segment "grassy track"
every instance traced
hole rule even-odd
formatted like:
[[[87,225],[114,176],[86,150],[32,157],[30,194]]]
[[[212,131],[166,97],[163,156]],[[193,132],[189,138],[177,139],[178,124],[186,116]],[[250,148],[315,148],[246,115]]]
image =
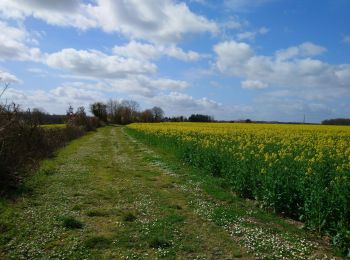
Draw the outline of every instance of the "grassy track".
[[[43,125],[41,125],[39,126],[46,129],[55,128],[62,128],[66,127],[66,124],[47,124]]]
[[[295,259],[329,257],[330,253],[324,243],[305,233],[295,224],[259,210],[250,202],[239,199],[225,189],[224,183],[218,179],[203,176],[178,162],[171,155],[152,150],[128,136],[124,128],[109,126],[76,140],[60,151],[54,159],[45,161],[39,172],[29,179],[23,194],[14,202],[0,201],[0,258],[27,259],[152,259],[160,258],[171,259],[226,259],[263,257],[278,258],[282,256]]]

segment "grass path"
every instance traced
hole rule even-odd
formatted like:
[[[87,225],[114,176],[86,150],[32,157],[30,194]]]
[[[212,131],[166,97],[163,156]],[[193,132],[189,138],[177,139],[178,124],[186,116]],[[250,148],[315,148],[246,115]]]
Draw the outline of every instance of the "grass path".
[[[295,224],[257,209],[252,202],[241,200],[225,189],[225,185],[221,180],[203,176],[178,162],[169,155],[151,149],[128,136],[124,128],[109,126],[76,140],[60,151],[54,159],[45,161],[39,172],[29,179],[24,193],[13,204],[0,199],[0,259],[207,259],[248,259],[269,257],[279,259],[283,256],[291,259],[330,258],[331,254],[324,243],[307,234]]]

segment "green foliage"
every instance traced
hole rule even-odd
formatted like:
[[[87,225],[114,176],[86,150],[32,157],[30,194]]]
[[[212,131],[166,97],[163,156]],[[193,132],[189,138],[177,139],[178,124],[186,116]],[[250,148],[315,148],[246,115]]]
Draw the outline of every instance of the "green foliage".
[[[101,102],[97,102],[90,105],[90,107],[91,113],[96,117],[100,119],[101,121],[106,122],[107,122],[107,105]]]
[[[187,119],[191,122],[210,122],[214,121],[214,118],[208,115],[197,114],[193,114]]]

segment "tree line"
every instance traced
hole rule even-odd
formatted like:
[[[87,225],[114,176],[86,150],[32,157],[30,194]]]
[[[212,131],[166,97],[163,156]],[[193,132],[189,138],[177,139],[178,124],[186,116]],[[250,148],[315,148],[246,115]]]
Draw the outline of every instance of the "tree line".
[[[123,101],[115,100],[110,100],[106,103],[100,102],[96,102],[90,105],[90,110],[93,115],[98,118],[102,121],[107,123],[124,124],[122,125],[129,124],[135,122],[159,122],[163,121],[164,117],[164,112],[162,108],[155,106],[150,109],[140,110],[140,105],[136,101],[130,100],[121,100]]]
[[[140,110],[140,106],[136,101],[130,100],[109,100],[107,103],[99,102],[94,103],[90,105],[90,110],[93,115],[99,119],[104,122],[120,124],[127,124],[135,122],[201,122],[213,122],[214,118],[211,116],[199,114],[193,114],[188,118],[184,116],[170,117],[166,117],[162,108],[155,106],[150,109]]]
[[[334,119],[330,119],[324,120],[322,122],[323,125],[350,125],[350,119],[348,118],[338,118]]]

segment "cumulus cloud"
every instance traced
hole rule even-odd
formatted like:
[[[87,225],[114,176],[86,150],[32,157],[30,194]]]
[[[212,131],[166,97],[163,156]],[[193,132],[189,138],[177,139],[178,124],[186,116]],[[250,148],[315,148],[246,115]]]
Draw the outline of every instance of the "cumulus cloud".
[[[282,93],[286,90],[278,91],[270,92],[265,95],[262,95],[256,98],[254,102],[254,117],[259,120],[277,120],[283,122],[303,122],[305,116],[305,121],[309,123],[312,122],[319,122],[327,118],[346,117],[346,111],[335,107],[329,102],[306,101],[302,95],[294,97],[290,97],[290,93]]]
[[[225,119],[229,120],[241,118],[246,118],[250,116],[253,111],[252,107],[244,105],[225,105],[214,100],[210,99],[206,97],[196,98],[187,94],[176,92],[178,91],[173,91],[169,93],[162,93],[151,98],[145,97],[139,99],[150,106],[156,105],[163,108],[167,116],[178,116],[180,115],[189,116],[194,113],[207,114],[213,116],[217,119]]]
[[[193,33],[201,33],[205,32],[216,33],[219,27],[213,22],[202,16],[193,13],[185,3],[179,3],[172,0],[166,0],[162,1],[154,0],[145,1],[131,0],[114,1],[112,0],[98,0],[98,5],[93,9],[93,13],[97,18],[101,27],[108,32],[120,32],[132,38],[145,39],[155,42],[169,43],[170,42],[174,43],[180,41],[186,34]]]
[[[109,79],[125,77],[129,75],[151,74],[156,72],[156,65],[151,63],[130,58],[125,58],[115,55],[108,55],[96,50],[78,50],[70,48],[68,49],[64,49],[58,52],[47,55],[46,60],[47,65],[54,68],[61,69],[67,72],[75,75],[102,79],[109,78]]]
[[[0,69],[0,84],[1,82],[12,83],[17,83],[21,82],[16,76],[8,72],[4,71],[1,71]]]
[[[43,20],[49,24],[61,26],[70,26],[84,30],[92,28],[101,28],[107,32],[115,32],[122,33],[128,37],[140,39],[146,39],[153,42],[168,42],[175,43],[181,40],[186,34],[193,33],[202,33],[206,32],[215,33],[219,30],[215,22],[209,20],[203,16],[193,13],[185,3],[179,3],[173,0],[166,0],[162,1],[154,0],[145,1],[131,0],[122,0],[118,1],[110,0],[97,0],[92,3],[87,3],[77,0],[68,0],[60,1],[50,0],[46,1],[34,0],[23,1],[19,0],[2,0],[0,4],[0,14],[4,17],[9,18],[24,19],[29,16]]]
[[[288,47],[290,48],[280,50],[276,52],[276,55],[277,59],[281,60],[285,60],[293,58],[302,57],[306,57],[317,56],[322,54],[327,51],[327,49],[321,46],[314,44],[310,42],[305,42],[298,46]]]
[[[202,98],[196,99],[186,94],[174,91],[167,94],[163,94],[157,95],[151,98],[143,99],[147,103],[156,105],[162,107],[166,111],[168,115],[185,115],[187,116],[192,113],[208,113],[211,115],[215,110],[220,108],[221,104],[217,102],[204,97]]]
[[[286,50],[277,51],[274,56],[257,56],[249,44],[232,41],[228,41],[217,44],[214,49],[217,55],[216,66],[221,73],[242,78],[249,80],[242,83],[242,86],[253,85],[250,83],[259,81],[262,87],[266,84],[277,86],[301,89],[305,89],[310,91],[331,89],[336,93],[343,93],[345,89],[349,95],[350,93],[349,81],[350,77],[350,64],[334,65],[312,58],[312,56],[322,54],[326,49],[311,43],[305,43],[299,46],[290,48]],[[327,93],[325,90],[320,93]]]
[[[27,32],[24,28],[11,26],[4,22],[0,20],[0,60],[19,60],[23,61],[28,60],[38,61],[40,58],[40,50],[37,48],[32,48],[27,46],[27,42],[29,42],[32,40]]]
[[[133,95],[147,97],[153,97],[162,93],[169,90],[174,91],[180,91],[185,89],[189,87],[188,83],[184,81],[164,78],[153,79],[146,76],[139,76],[135,77],[131,77],[122,79],[114,80],[109,81],[110,86],[107,91],[115,91]]]
[[[98,26],[96,19],[90,12],[91,8],[94,8],[89,4],[84,4],[78,0],[62,0],[58,1],[54,0],[47,0],[43,1],[39,0],[28,0],[24,1],[18,0],[2,0],[0,3],[0,13],[4,18],[24,19],[29,16],[31,16],[43,20],[49,24],[61,26],[73,26],[83,30],[96,27]]]
[[[260,34],[261,35],[265,34],[269,32],[269,29],[265,27],[261,27],[259,30],[253,31],[242,32],[237,34],[237,38],[239,41],[244,40],[253,40],[257,37],[256,36]]]
[[[10,101],[21,105],[22,108],[44,107],[51,113],[55,113],[60,114],[64,113],[70,103],[73,107],[84,106],[87,108],[90,104],[96,101],[102,101],[106,99],[105,95],[99,91],[88,89],[70,84],[65,84],[50,90],[21,90],[13,88],[9,88],[4,94],[4,98]]]
[[[132,41],[127,44],[122,46],[116,46],[113,48],[113,52],[118,55],[125,57],[134,58],[143,60],[147,60],[156,59],[162,56],[167,56],[181,60],[186,61],[195,61],[201,58],[199,53],[192,51],[186,52],[180,48],[173,45],[168,46],[162,45],[158,45],[145,43],[141,43],[136,41]]]

